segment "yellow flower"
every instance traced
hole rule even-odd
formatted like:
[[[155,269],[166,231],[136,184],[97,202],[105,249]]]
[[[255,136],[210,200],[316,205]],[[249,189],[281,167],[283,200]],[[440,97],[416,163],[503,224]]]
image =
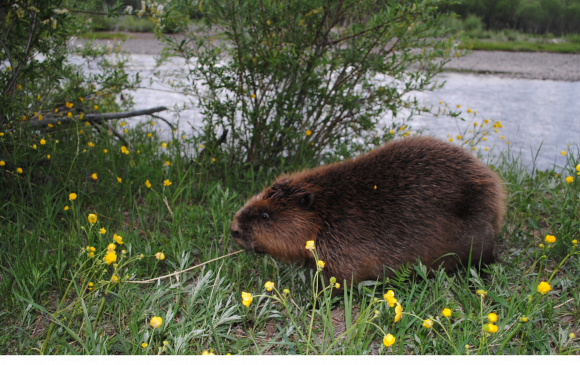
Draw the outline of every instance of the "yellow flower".
[[[94,110],[98,110],[99,106],[98,108],[98,105],[95,105],[94,108]]]
[[[149,181],[150,180],[146,180],[145,184],[147,188],[151,188],[152,185],[151,184]]]
[[[242,295],[241,293],[242,299],[242,304],[247,307],[250,305],[253,299],[251,293],[249,293],[242,291]]]
[[[451,309],[447,308],[444,308],[442,312],[442,315],[445,317],[449,317],[453,314],[452,313]]]
[[[65,211],[69,210],[69,208],[70,207],[66,206],[64,208]]]
[[[168,166],[172,165],[171,164],[170,161],[166,161],[165,165],[166,164]]]
[[[483,297],[481,298],[485,298],[485,295],[487,295],[487,291],[481,290],[482,289],[478,290],[477,289],[476,294],[477,294],[481,296]]]
[[[495,313],[493,313],[493,312],[488,315],[488,320],[493,323],[497,322],[498,321],[498,317],[496,313],[495,315]]]
[[[113,243],[112,243],[107,246],[107,250],[110,252],[115,250],[116,249],[116,245]]]
[[[458,105],[457,104],[457,108],[460,108],[462,106]]]
[[[88,142],[88,146],[90,147],[94,147],[96,145],[92,142]]]
[[[35,144],[34,143],[32,147],[34,148],[32,149],[37,149],[37,145]]]
[[[395,337],[391,334],[390,333],[385,336],[384,335],[383,344],[387,347],[388,347],[392,346],[395,342],[396,341]]]
[[[113,238],[117,243],[118,244],[123,244],[123,240],[122,236],[120,236],[115,233]]]
[[[160,261],[165,259],[165,257],[164,253],[160,252],[159,252],[155,254],[156,259],[160,260]]]
[[[94,284],[91,282],[88,283],[88,288],[89,290],[93,290],[93,288]]]
[[[462,138],[462,136],[461,135],[457,135],[456,139],[457,137],[457,140],[461,140]]]
[[[309,241],[307,241],[306,244],[305,248],[309,250],[314,250],[315,248],[315,244],[313,240]]]
[[[153,317],[150,322],[150,325],[154,328],[158,328],[162,325],[163,321],[161,317]]]
[[[106,234],[106,229],[105,228],[101,228],[100,230],[100,234]]]
[[[116,283],[120,282],[119,281],[119,280],[118,276],[114,275],[111,278],[111,282]]]
[[[109,152],[107,151],[109,150],[105,149],[103,151],[105,154]]]
[[[550,235],[546,235],[545,240],[546,243],[551,244],[555,242],[556,240],[555,236]]]
[[[147,343],[143,342],[141,345],[142,348],[146,348],[148,346]]]
[[[216,355],[212,352],[210,352],[206,350],[204,350],[201,355],[206,356],[214,356]],[[200,3],[201,5],[201,2]]]
[[[45,145],[46,144],[46,140],[45,139],[41,139],[40,142],[41,145]]]
[[[395,323],[399,321],[403,316],[403,308],[402,306],[398,301],[397,304],[395,308],[395,317],[394,321]]]
[[[72,113],[70,112],[68,112],[67,115],[67,117],[70,117],[68,118],[72,117]]]
[[[566,178],[566,182],[569,184],[573,182],[574,180],[575,179],[571,176],[570,176]]]
[[[26,116],[22,116],[22,120],[26,120]]]
[[[17,173],[22,174],[23,172],[22,168],[19,167],[16,169]]]
[[[124,129],[124,133],[128,133],[128,129]]]
[[[117,176],[117,181],[120,183],[122,183],[122,178],[118,177]]]
[[[423,327],[428,328],[426,329],[430,329],[433,325],[433,321],[431,319],[427,319],[423,321]]]
[[[565,151],[561,151],[561,153],[563,156],[567,156],[567,152]]]
[[[286,294],[289,294],[290,292],[290,290],[289,289],[285,289],[282,291]]]
[[[251,95],[252,98],[256,98],[256,95],[254,94]]]
[[[97,222],[97,215],[92,213],[88,215],[88,219],[89,223],[93,224]]]
[[[147,138],[149,138],[153,137],[152,136],[151,132],[150,134],[149,132],[147,136],[149,137]]]
[[[275,285],[273,282],[269,281],[268,281],[264,284],[264,288],[265,287],[267,291],[272,291]]]
[[[153,126],[155,125],[155,122],[153,121],[149,123]]]
[[[538,286],[538,287],[537,291],[543,295],[547,294],[550,290],[551,292],[551,287],[549,283],[545,282],[541,282]]]
[[[91,175],[94,180],[97,180],[98,178],[97,174],[95,173],[94,173]]]
[[[498,326],[492,323],[489,323],[483,326],[483,330],[490,333],[496,333],[498,330]]]
[[[579,173],[580,171],[580,165],[579,163],[576,167],[576,169]]]
[[[54,111],[56,113],[58,113],[58,109],[59,110],[57,107]]]
[[[163,186],[169,186],[173,183],[169,180],[168,179],[164,180],[163,184],[165,185]]]
[[[117,260],[117,256],[115,252],[113,251],[109,251],[105,256],[103,259],[106,264],[109,265]]]
[[[0,161],[0,166],[5,166],[5,161],[1,160]]]
[[[572,244],[576,245],[578,242],[577,238],[576,240],[575,238],[573,241],[572,239]]]
[[[467,113],[471,113],[471,109],[467,109]]]
[[[84,118],[84,114],[82,111],[79,115],[79,119],[82,120]],[[87,124],[85,125],[90,126],[90,123],[88,122],[85,123]]]
[[[161,147],[162,145],[162,148],[166,148],[167,147],[167,143],[163,142],[165,143],[162,143]]]
[[[77,198],[77,194],[75,193],[70,193],[69,196],[69,200],[73,201]]]
[[[200,149],[203,149],[204,147],[203,143],[201,146],[200,144]]]
[[[51,159],[51,155],[47,155],[47,159],[51,160],[49,159]]]
[[[73,107],[73,104],[69,102],[66,102],[65,104],[68,109],[69,107],[69,109]]]
[[[321,270],[325,267],[325,262],[321,260],[320,259],[317,263],[317,267]]]
[[[340,289],[340,284],[338,283],[336,283],[335,286],[336,289]]]
[[[397,299],[395,298],[395,294],[393,290],[389,290],[385,295],[384,293],[384,300],[388,303],[390,307],[394,307],[397,302]]]
[[[449,142],[452,142],[454,140],[451,138],[450,137]]]
[[[79,96],[79,100],[82,102],[84,102],[84,98],[80,97]]]
[[[310,131],[312,130],[307,130],[306,133],[307,136],[310,136],[312,132]]]

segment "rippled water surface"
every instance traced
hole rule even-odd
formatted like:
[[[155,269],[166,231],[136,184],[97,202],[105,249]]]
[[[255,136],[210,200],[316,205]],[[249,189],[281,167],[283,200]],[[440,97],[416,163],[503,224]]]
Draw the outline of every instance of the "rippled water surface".
[[[498,135],[504,135],[506,140],[491,138],[480,147],[492,147],[496,143],[495,150],[508,148],[504,141],[509,140],[509,146],[512,151],[521,152],[521,161],[528,166],[532,166],[532,155],[542,146],[536,163],[539,168],[551,168],[555,163],[562,167],[566,159],[559,153],[569,145],[580,144],[580,82],[568,82],[544,80],[533,80],[502,78],[494,76],[453,73],[446,73],[439,76],[440,83],[445,81],[445,86],[432,92],[418,93],[412,95],[428,106],[433,105],[437,107],[440,100],[454,107],[459,104],[464,112],[468,107],[478,112],[476,121],[480,121],[484,118],[500,120],[504,128],[499,131]],[[135,109],[148,108],[156,106],[170,106],[191,102],[192,98],[176,93],[147,89],[140,89],[134,93]],[[431,115],[418,115],[409,123],[414,129],[427,128],[427,133],[437,137],[446,138],[447,134],[456,135],[458,130],[453,119],[436,118]],[[154,63],[153,57],[145,55],[132,55],[131,72],[138,72],[143,76],[149,75]],[[180,113],[180,129],[188,131],[201,124],[201,114],[193,108]],[[167,86],[157,83],[150,84],[147,78],[142,84],[148,88],[169,90]],[[163,66],[162,71],[170,71],[181,67],[179,61]],[[174,120],[176,116],[166,112],[161,114],[165,117]],[[385,117],[383,122],[390,123],[391,117]]]

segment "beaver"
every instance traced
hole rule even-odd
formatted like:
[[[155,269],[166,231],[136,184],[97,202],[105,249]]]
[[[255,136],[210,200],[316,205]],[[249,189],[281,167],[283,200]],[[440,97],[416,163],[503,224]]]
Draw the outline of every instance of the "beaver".
[[[505,209],[505,193],[501,180],[493,171],[464,148],[429,137],[408,137],[390,142],[383,146],[357,158],[278,177],[272,185],[250,199],[236,214],[230,226],[234,241],[245,249],[268,254],[281,260],[304,260],[314,265],[313,253],[304,248],[307,241],[314,240],[318,256],[326,264],[323,270],[325,278],[335,277],[339,283],[352,281],[373,280],[387,276],[403,265],[416,262],[418,258],[432,270],[441,266],[448,271],[454,271],[459,264],[467,266],[471,255],[471,262],[491,263],[495,261],[495,236],[502,226]]]

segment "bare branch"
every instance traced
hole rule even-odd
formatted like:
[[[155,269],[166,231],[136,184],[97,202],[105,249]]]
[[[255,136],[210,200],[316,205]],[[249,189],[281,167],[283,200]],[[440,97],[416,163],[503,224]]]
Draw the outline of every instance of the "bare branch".
[[[148,109],[130,111],[126,112],[94,114],[88,114],[84,116],[83,121],[94,122],[100,122],[104,120],[110,120],[127,118],[144,115],[151,115],[151,114],[167,110],[167,107],[157,107]],[[75,120],[74,118],[64,117],[58,118],[45,118],[41,121],[36,118],[31,120],[30,126],[35,127],[43,127],[60,122],[70,122]]]

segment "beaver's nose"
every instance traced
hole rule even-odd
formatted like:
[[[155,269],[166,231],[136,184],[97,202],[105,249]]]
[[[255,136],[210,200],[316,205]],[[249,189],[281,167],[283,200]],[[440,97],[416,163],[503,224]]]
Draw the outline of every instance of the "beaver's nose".
[[[241,231],[238,224],[236,220],[234,220],[231,224],[230,228],[231,232],[231,235],[235,238],[240,238],[241,236]]]

